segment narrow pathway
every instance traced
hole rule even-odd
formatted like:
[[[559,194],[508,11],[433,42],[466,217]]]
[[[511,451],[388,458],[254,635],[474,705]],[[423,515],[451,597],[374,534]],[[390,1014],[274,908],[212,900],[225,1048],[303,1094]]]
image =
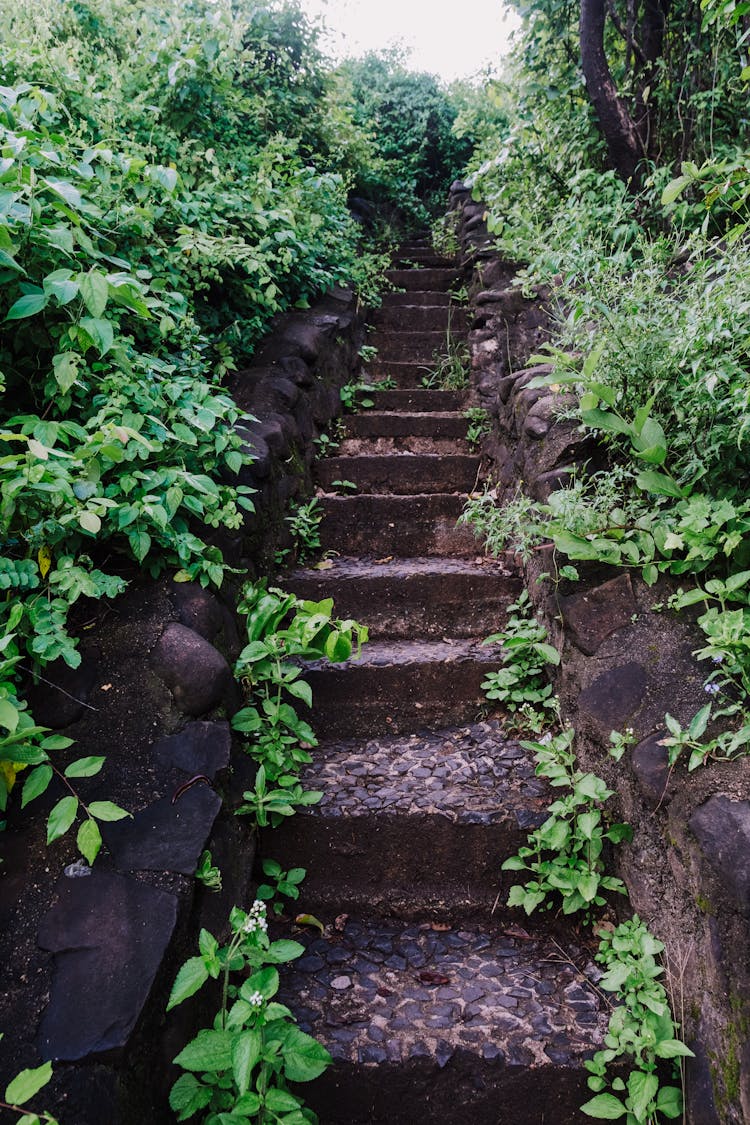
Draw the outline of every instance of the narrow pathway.
[[[283,864],[308,867],[303,906],[332,924],[326,937],[309,937],[307,953],[286,976],[285,997],[303,1025],[327,1045],[336,1064],[309,1094],[323,1125],[410,1122],[486,1125],[563,1125],[586,1120],[577,1108],[587,1097],[581,1059],[594,1049],[607,1019],[596,991],[582,975],[587,952],[544,931],[527,933],[503,906],[508,892],[499,864],[525,840],[525,829],[540,822],[548,797],[526,752],[505,737],[498,720],[482,719],[481,680],[498,659],[480,640],[503,626],[504,608],[517,594],[520,580],[501,565],[478,557],[476,540],[455,522],[481,468],[465,440],[470,393],[424,389],[422,379],[435,353],[445,351],[447,331],[466,337],[465,313],[449,301],[458,271],[419,242],[403,248],[392,278],[405,292],[390,294],[377,314],[372,342],[379,352],[368,373],[375,380],[390,376],[398,387],[375,393],[375,407],[349,419],[340,451],[320,465],[319,483],[327,491],[337,479],[356,483],[356,494],[324,494],[323,547],[338,552],[331,570],[299,570],[288,585],[304,598],[335,597],[337,614],[367,623],[372,639],[359,663],[315,668],[311,674],[321,746],[303,780],[325,794],[319,805],[275,832],[269,846]]]

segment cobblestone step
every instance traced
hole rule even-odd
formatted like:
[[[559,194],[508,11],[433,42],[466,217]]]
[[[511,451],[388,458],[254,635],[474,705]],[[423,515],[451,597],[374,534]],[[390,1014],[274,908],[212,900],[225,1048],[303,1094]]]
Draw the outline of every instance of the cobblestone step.
[[[369,410],[347,417],[345,421],[345,430],[348,436],[354,438],[402,438],[465,439],[468,423],[462,413],[446,411],[442,412],[420,412],[378,411]]]
[[[319,461],[316,467],[316,482],[324,489],[330,489],[334,481],[345,479],[356,485],[359,493],[405,495],[443,493],[453,490],[469,492],[476,487],[481,461],[479,456],[466,453],[455,453],[448,455],[425,453],[368,454],[364,453],[354,456],[332,456]]]
[[[318,662],[309,665],[307,674],[316,702],[314,728],[319,737],[365,737],[387,733],[410,733],[420,729],[451,725],[476,718],[486,703],[480,684],[488,672],[499,666],[498,655],[491,649],[469,638],[443,641],[376,641],[367,644],[359,660],[340,665]]]
[[[406,268],[402,269],[393,269],[386,271],[386,279],[396,287],[407,291],[428,292],[444,292],[461,283],[462,278],[459,270],[455,268],[433,268],[415,269]]]
[[[385,305],[371,313],[368,318],[370,323],[380,330],[403,331],[422,331],[429,330],[446,332],[449,328],[457,332],[466,332],[468,328],[468,314],[464,307],[457,305],[419,305],[392,305]]]
[[[327,1125],[411,1122],[436,1125],[581,1125],[588,1120],[578,1108],[587,1095],[583,1062],[601,1043],[607,1016],[590,978],[596,975],[586,950],[571,944],[565,949],[549,940],[519,940],[500,928],[439,930],[429,925],[368,924],[354,918],[340,921],[341,933],[306,939],[307,952],[284,977],[280,999],[292,1007],[303,1028],[323,1041],[334,1058],[334,1067],[309,1089],[309,1102]]]
[[[527,751],[505,737],[497,719],[408,736],[325,742],[301,778],[306,789],[323,791],[322,803],[292,818],[273,833],[267,845],[284,868],[297,866],[302,854],[308,867],[304,902],[317,916],[355,910],[363,914],[387,914],[403,919],[480,917],[489,920],[497,901],[501,916],[512,880],[499,871],[501,861],[525,842],[527,829],[545,820],[549,794],[547,786],[535,777],[533,760]]]
[[[376,559],[389,556],[404,557],[430,556],[453,557],[474,557],[477,552],[477,539],[469,528],[455,525],[467,499],[462,493],[404,496],[365,495],[339,496],[325,495],[322,500],[323,519],[320,528],[321,550]]]
[[[374,392],[372,396],[374,400],[374,409],[379,412],[424,412],[443,412],[460,411],[465,408],[468,395],[466,391],[450,391],[426,389],[395,389]]]
[[[337,558],[328,570],[300,569],[292,573],[285,585],[303,599],[320,600],[333,596],[338,616],[360,620],[368,626],[371,638],[395,637],[410,638],[477,637],[503,628],[506,606],[519,594],[520,578],[500,563],[483,559],[474,560],[427,558],[394,559],[380,563],[366,563],[357,559]]]
[[[446,291],[422,290],[411,290],[407,292],[393,292],[385,293],[382,298],[382,309],[406,305],[411,306],[423,305],[432,306],[451,306],[451,295]]]

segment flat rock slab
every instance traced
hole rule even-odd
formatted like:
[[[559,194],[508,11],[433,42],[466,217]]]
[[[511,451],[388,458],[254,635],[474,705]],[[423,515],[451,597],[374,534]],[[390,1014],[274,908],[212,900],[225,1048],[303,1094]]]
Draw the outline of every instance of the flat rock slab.
[[[303,569],[292,572],[284,585],[304,599],[317,600],[333,596],[338,616],[357,619],[367,625],[372,639],[391,637],[416,638],[475,637],[501,628],[505,620],[507,605],[516,598],[520,589],[520,578],[497,561],[486,559],[421,558],[397,559],[375,563],[340,557],[332,560],[327,570]]]
[[[38,938],[40,946],[54,954],[54,975],[49,1003],[42,1017],[39,1034],[39,1048],[43,1058],[70,1061],[125,1047],[147,1000],[176,924],[177,897],[123,876],[94,869],[83,877],[62,876],[56,887],[56,901],[41,922]]]
[[[586,655],[594,655],[607,636],[629,625],[637,607],[630,576],[623,574],[591,590],[558,599],[569,639]]]
[[[601,673],[591,684],[580,693],[578,703],[580,709],[608,730],[623,726],[639,708],[646,694],[648,686],[648,675],[645,668],[639,662],[631,661]]]
[[[519,942],[498,931],[437,931],[431,927],[349,922],[338,939],[310,938],[306,954],[284,978],[280,998],[292,1007],[303,1028],[321,1039],[334,1056],[334,1070],[316,1087],[315,1104],[325,1121],[352,1122],[398,1120],[538,1124],[543,1121],[572,1123],[581,1120],[576,1108],[586,1098],[582,1060],[600,1046],[607,1017],[594,988],[557,947],[534,941]]]
[[[192,876],[222,804],[221,797],[203,782],[198,782],[181,795],[177,791],[175,798],[165,797],[153,803],[130,819],[102,825],[102,834],[118,869],[122,871],[168,871]]]
[[[217,772],[228,767],[231,753],[231,731],[227,721],[196,721],[187,724],[183,729],[174,734],[161,739],[151,747],[151,755],[156,763],[168,769],[177,769],[191,776],[203,774],[213,779]]]
[[[694,812],[690,819],[690,827],[709,863],[719,876],[723,885],[743,914],[750,917],[750,801],[737,801],[721,793],[710,798]]]

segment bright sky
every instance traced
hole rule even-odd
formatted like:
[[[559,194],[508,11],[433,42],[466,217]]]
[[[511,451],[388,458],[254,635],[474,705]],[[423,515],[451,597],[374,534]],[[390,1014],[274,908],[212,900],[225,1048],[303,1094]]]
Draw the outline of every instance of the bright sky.
[[[516,15],[505,8],[502,0],[473,0],[463,8],[442,0],[301,0],[303,8],[312,16],[322,16],[333,33],[328,46],[334,57],[355,56],[396,43],[404,45],[410,50],[409,64],[416,70],[425,70],[438,75],[447,81],[468,77],[490,66],[496,70],[502,56],[508,50],[510,33],[519,22]]]

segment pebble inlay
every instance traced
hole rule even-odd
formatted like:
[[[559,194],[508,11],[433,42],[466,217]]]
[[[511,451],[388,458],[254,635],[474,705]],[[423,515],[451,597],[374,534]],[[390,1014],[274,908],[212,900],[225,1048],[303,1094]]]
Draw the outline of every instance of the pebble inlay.
[[[281,1001],[293,1004],[302,1028],[323,1040],[335,1059],[374,1065],[424,1056],[435,1058],[441,1067],[461,1048],[517,1066],[574,1065],[600,1045],[608,1019],[594,988],[552,942],[515,939],[501,932],[437,931],[431,923],[404,927],[384,922],[377,925],[348,921],[342,934],[329,938],[308,938],[306,954],[284,974]],[[581,950],[570,949],[571,956],[580,961]],[[595,976],[595,968],[589,963],[585,971]]]
[[[548,800],[546,785],[535,777],[532,756],[516,742],[506,740],[499,721],[489,720],[479,723],[408,736],[355,741],[328,742],[319,749],[320,757],[303,772],[304,787],[323,790],[323,800],[311,810],[311,815],[340,816],[368,815],[382,811],[410,814],[425,813],[438,814],[463,823],[499,824],[513,812],[522,828],[538,821]]]

